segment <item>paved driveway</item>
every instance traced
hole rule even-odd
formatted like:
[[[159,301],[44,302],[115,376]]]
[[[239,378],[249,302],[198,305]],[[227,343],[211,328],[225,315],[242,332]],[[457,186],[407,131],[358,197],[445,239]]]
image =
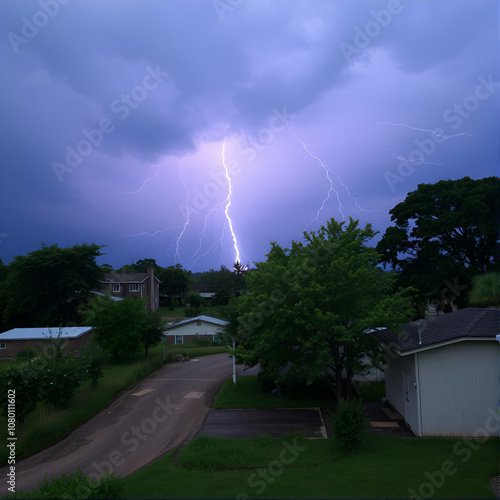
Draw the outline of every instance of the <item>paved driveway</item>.
[[[321,438],[326,438],[327,434],[320,408],[310,408],[308,409],[272,409],[216,410],[212,409],[199,432],[214,436],[229,437],[249,437],[261,434],[268,434],[275,437],[292,432],[302,432],[306,437]]]
[[[166,365],[114,401],[111,405],[78,428],[65,439],[52,447],[16,463],[16,490],[32,491],[47,473],[49,478],[74,471],[81,467],[84,473],[93,477],[108,468],[122,475],[126,475],[138,469],[172,449],[194,438],[209,411],[215,395],[220,386],[232,373],[232,361],[228,354],[215,354],[185,363]],[[0,469],[0,477],[5,478],[0,481],[0,496],[7,494],[7,465]]]

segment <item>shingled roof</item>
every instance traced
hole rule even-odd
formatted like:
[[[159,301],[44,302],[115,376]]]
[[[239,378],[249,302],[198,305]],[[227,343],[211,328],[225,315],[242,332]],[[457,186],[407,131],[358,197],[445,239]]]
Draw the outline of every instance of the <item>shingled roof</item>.
[[[479,338],[484,339],[493,339],[500,334],[500,309],[466,308],[454,312],[416,321],[402,325],[402,337],[398,336],[386,329],[370,332],[375,336],[402,354],[415,350],[432,347],[437,347],[441,344],[465,339]]]

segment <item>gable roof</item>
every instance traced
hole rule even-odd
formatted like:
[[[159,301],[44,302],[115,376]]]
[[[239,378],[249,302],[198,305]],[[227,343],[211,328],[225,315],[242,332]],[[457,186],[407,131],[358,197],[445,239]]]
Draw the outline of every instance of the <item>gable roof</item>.
[[[149,278],[149,273],[117,273],[115,274],[105,274],[103,280],[100,281],[103,283],[142,283]],[[155,276],[156,281],[161,283],[159,279]]]
[[[49,339],[51,335],[47,326],[42,328],[16,328],[0,334],[0,341],[13,340],[45,340]],[[61,334],[59,338],[64,339],[77,338],[93,330],[94,327],[84,326],[82,327],[65,327],[61,329]],[[59,327],[51,327],[50,329],[52,333],[52,338],[57,338],[59,335]]]
[[[196,321],[202,321],[213,324],[219,326],[224,326],[228,324],[228,322],[217,318],[211,317],[205,315],[201,315],[196,317],[186,319],[172,325],[165,329],[165,331],[173,329],[190,323]]]
[[[466,308],[454,312],[416,321],[402,325],[402,337],[398,336],[386,329],[370,332],[384,342],[391,345],[394,350],[398,351],[403,355],[415,351],[436,347],[461,340],[474,339],[489,339],[496,340],[496,335],[500,334],[500,309]]]

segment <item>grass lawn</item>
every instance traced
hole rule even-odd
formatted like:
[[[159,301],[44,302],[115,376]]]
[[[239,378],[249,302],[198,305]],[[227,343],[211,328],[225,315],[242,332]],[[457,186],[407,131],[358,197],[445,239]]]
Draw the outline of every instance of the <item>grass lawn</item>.
[[[102,377],[95,388],[91,387],[90,382],[83,383],[76,391],[74,400],[69,408],[62,410],[57,410],[40,404],[35,411],[29,415],[23,423],[17,421],[16,430],[17,439],[16,456],[19,460],[39,451],[61,440],[77,427],[108,406],[115,396],[133,386],[140,380],[149,375],[163,365],[163,345],[159,344],[149,350],[147,359],[142,352],[135,359],[129,362],[104,366]],[[209,348],[194,348],[183,346],[167,345],[166,352],[166,358],[168,363],[172,354],[185,354],[188,349],[190,357],[200,356],[228,351],[224,348],[219,347]],[[7,417],[0,415],[0,436],[6,443]],[[2,447],[0,451],[0,465],[6,464],[8,448]]]
[[[445,438],[413,439],[367,434],[361,451],[355,455],[343,456],[336,449],[332,440],[309,440],[292,435],[275,438],[264,436],[243,439],[200,436],[180,451],[173,452],[125,478],[125,498],[404,498],[414,497],[429,498],[495,498],[489,487],[489,480],[498,474],[498,440],[487,440],[481,443]],[[460,450],[461,454],[453,454],[454,445]]]
[[[383,397],[385,397],[385,382],[374,382],[372,383],[365,383],[361,385],[361,397],[363,402],[367,403],[380,402]]]
[[[291,399],[283,396],[279,397],[261,391],[257,381],[257,376],[247,375],[237,377],[236,387],[231,379],[227,380],[222,386],[214,401],[213,408],[220,409],[242,409],[265,408],[290,408],[321,407],[331,405],[332,399],[303,400]]]

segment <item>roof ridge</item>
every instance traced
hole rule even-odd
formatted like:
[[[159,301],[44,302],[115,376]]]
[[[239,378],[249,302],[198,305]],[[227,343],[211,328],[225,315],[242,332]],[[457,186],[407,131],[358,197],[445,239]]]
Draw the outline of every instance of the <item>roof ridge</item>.
[[[466,335],[468,335],[481,319],[486,315],[487,311],[483,310],[474,318],[470,322],[464,329],[463,332]]]

